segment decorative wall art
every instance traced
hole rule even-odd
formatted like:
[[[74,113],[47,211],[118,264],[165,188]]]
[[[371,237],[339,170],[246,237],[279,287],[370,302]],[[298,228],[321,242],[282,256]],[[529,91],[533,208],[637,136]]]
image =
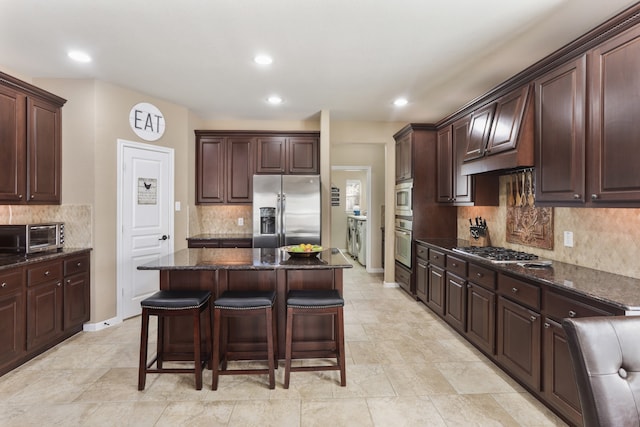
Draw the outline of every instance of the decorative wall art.
[[[506,242],[520,244],[543,249],[553,249],[554,244],[553,225],[553,207],[535,207],[535,187],[533,170],[529,169],[510,175],[507,181],[507,210],[506,233]]]
[[[138,204],[143,205],[157,205],[157,178],[138,178]]]

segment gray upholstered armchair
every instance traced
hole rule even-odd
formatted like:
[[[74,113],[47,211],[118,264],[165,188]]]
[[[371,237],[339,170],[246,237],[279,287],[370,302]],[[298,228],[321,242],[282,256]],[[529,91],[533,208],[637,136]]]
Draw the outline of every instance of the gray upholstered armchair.
[[[572,319],[567,319],[563,321],[577,382],[585,427],[606,426],[640,426],[640,316],[634,317],[615,316]]]

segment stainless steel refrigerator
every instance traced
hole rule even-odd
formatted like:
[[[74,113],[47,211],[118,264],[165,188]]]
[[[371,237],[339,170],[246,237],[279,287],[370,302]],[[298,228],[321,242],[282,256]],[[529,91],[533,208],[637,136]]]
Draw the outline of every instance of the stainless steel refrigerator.
[[[321,214],[320,177],[316,175],[253,175],[253,248],[272,248],[303,243],[320,244]]]

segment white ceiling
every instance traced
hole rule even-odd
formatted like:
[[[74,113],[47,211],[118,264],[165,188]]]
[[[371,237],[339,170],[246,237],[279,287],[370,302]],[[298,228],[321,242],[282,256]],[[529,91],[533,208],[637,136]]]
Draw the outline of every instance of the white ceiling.
[[[418,122],[435,122],[636,2],[628,0],[63,0],[0,0],[0,70],[10,70],[34,78],[87,78],[103,80],[186,106],[205,119],[304,120],[324,109],[331,111],[331,119]],[[83,49],[94,58],[90,64],[72,63],[66,55],[69,49]],[[270,67],[262,68],[252,62],[253,56],[266,51],[275,59]],[[277,107],[266,104],[266,97],[277,92],[285,101]],[[410,101],[404,108],[393,107],[392,101],[402,95]]]

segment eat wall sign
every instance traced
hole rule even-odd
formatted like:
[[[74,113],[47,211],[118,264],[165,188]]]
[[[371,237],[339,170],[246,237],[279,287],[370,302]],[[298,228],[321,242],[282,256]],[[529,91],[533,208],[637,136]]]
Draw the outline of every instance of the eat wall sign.
[[[155,106],[149,103],[139,103],[132,107],[129,116],[129,120],[132,130],[141,138],[146,141],[155,141],[163,136],[165,129],[165,122],[164,117],[159,109]]]

